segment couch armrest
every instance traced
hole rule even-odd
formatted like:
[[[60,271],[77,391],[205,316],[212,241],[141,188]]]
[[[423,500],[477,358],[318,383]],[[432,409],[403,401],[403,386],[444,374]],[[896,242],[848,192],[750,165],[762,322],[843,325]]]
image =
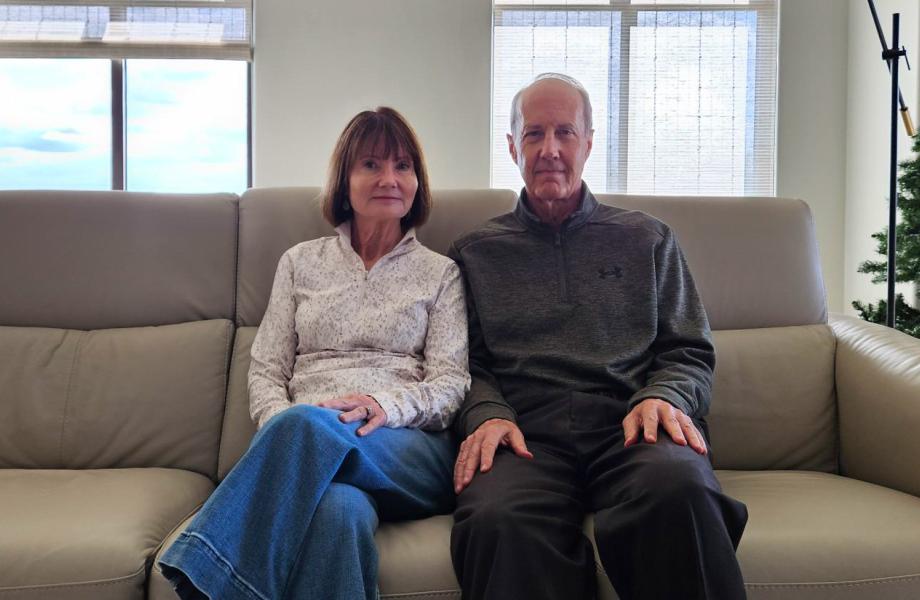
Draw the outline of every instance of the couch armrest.
[[[920,496],[920,471],[916,467],[920,454],[920,340],[894,330],[849,316],[831,315],[829,322],[837,338],[836,375],[840,430],[840,464],[841,474]]]

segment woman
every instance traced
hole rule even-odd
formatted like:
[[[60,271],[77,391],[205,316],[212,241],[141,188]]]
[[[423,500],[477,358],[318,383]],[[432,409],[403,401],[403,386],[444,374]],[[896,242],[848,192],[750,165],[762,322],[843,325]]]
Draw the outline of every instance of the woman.
[[[459,270],[453,262],[419,245],[414,228],[425,222],[431,205],[423,156],[413,130],[396,110],[384,107],[358,114],[344,130],[333,154],[323,208],[324,215],[336,228],[338,235],[301,243],[287,251],[279,262],[269,303],[253,345],[249,382],[251,414],[259,429],[248,451],[187,528],[161,558],[160,565],[182,598],[243,599],[377,598],[377,555],[373,536],[379,519],[418,518],[451,510],[454,446],[446,430],[468,386],[466,316]]]

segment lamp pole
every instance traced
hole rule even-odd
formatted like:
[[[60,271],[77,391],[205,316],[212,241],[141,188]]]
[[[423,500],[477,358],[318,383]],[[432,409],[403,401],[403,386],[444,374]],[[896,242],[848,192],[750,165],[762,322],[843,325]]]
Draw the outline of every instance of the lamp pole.
[[[908,135],[914,137],[915,133],[908,109],[900,92],[898,80],[900,58],[904,56],[908,69],[910,66],[905,48],[900,46],[899,33],[899,12],[892,15],[892,46],[889,48],[885,39],[873,0],[867,0],[882,47],[882,57],[888,67],[891,77],[891,95],[889,193],[888,246],[887,277],[887,303],[886,326],[895,327],[896,304],[895,286],[896,280],[896,235],[898,196],[897,191],[897,114],[900,108],[902,119]]]

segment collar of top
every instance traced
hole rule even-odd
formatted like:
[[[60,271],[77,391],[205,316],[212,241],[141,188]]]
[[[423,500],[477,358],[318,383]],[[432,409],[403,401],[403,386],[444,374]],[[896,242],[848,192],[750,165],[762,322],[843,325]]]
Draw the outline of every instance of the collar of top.
[[[416,236],[416,229],[413,227],[407,231],[393,249],[381,258],[394,257],[410,251],[414,249],[418,243]],[[357,255],[351,243],[351,219],[338,225],[335,229],[338,234],[341,247],[345,250],[353,254]]]
[[[559,231],[563,232],[579,228],[589,220],[598,206],[598,202],[588,188],[587,184],[582,182],[581,197],[578,207],[561,224]],[[518,220],[530,230],[541,233],[555,233],[554,228],[540,219],[530,208],[527,203],[527,195],[526,188],[522,188],[514,212]]]

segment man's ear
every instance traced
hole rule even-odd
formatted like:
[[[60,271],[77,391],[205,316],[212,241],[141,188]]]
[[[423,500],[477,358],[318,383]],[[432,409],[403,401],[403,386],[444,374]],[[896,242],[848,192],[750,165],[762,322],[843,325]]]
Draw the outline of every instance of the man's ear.
[[[518,164],[518,155],[516,147],[514,142],[514,138],[513,134],[509,133],[505,135],[506,137],[510,154],[515,164]]]
[[[593,139],[594,129],[588,130],[587,141],[587,147],[586,160],[590,156],[593,146]]]

